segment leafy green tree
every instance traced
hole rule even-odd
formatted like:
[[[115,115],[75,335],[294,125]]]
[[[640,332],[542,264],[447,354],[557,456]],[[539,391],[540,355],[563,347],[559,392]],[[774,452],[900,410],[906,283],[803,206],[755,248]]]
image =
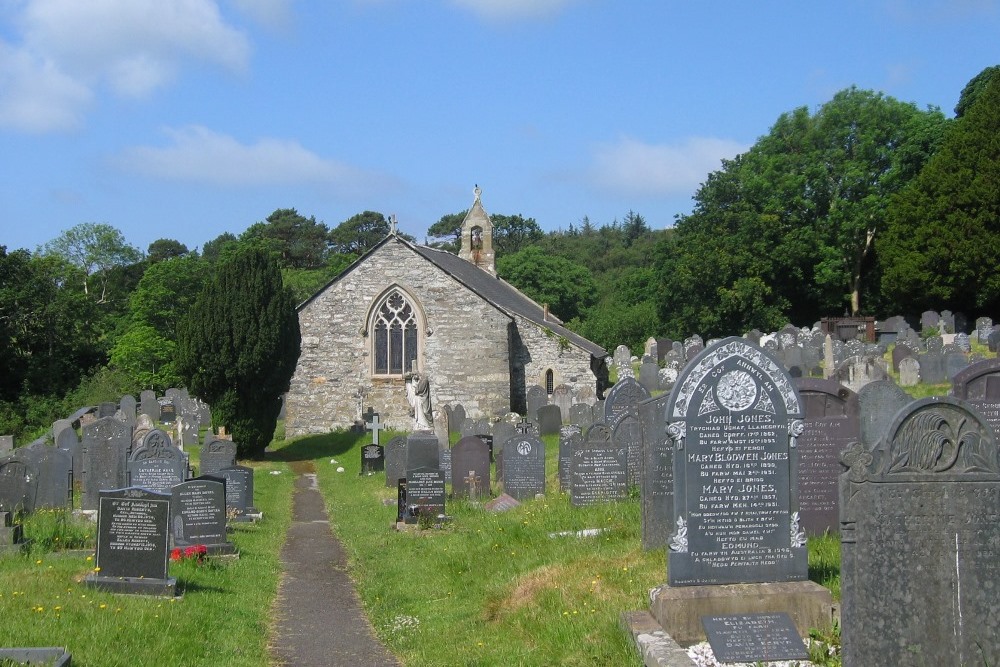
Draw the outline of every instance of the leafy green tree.
[[[98,302],[103,303],[107,298],[108,279],[112,268],[136,263],[143,257],[138,249],[128,244],[120,230],[108,224],[102,223],[82,223],[63,232],[60,236],[44,245],[42,249],[43,254],[57,254],[83,271],[83,289],[86,294],[90,294],[92,278],[97,277],[99,283]]]
[[[250,242],[259,241],[278,254],[281,268],[315,269],[325,264],[329,250],[329,237],[330,231],[324,223],[315,221],[315,217],[306,218],[298,213],[293,207],[289,209],[277,209],[263,221],[250,226],[241,236],[241,240]]]
[[[236,236],[229,232],[224,232],[211,241],[206,242],[202,248],[201,254],[204,259],[213,264],[217,262],[230,251],[235,249],[238,245],[239,240]]]
[[[149,244],[147,251],[147,258],[150,263],[154,263],[181,256],[188,254],[189,250],[186,245],[176,240],[163,238],[156,240]]]
[[[526,247],[539,241],[544,235],[534,218],[525,218],[521,215],[508,215],[497,214],[489,216],[493,226],[493,248],[497,257],[518,252]]]
[[[882,288],[897,306],[908,310],[947,306],[953,310],[994,314],[1000,306],[1000,274],[995,270],[1000,262],[1000,77],[993,66],[972,80],[963,92],[963,98],[971,97],[961,116],[953,121],[939,149],[912,183],[893,200],[887,230],[877,247],[883,264]]]
[[[221,263],[181,323],[178,339],[177,369],[191,391],[211,404],[214,424],[223,424],[230,429],[242,455],[253,457],[261,455],[273,436],[280,407],[280,396],[287,391],[300,351],[300,333],[294,299],[283,285],[277,262],[266,250],[258,247],[245,247]]]
[[[363,254],[385,238],[390,233],[390,224],[383,214],[371,211],[365,211],[353,216],[336,227],[329,234],[330,241],[334,252],[359,256]]]
[[[609,351],[622,344],[628,345],[633,350],[641,350],[646,340],[657,333],[660,327],[656,304],[651,301],[642,301],[634,304],[613,306],[607,304],[603,307],[594,307],[585,318],[573,320],[567,324],[570,328]]]
[[[969,109],[992,80],[1000,76],[1000,66],[992,66],[984,69],[972,79],[968,83],[963,89],[958,102],[954,110],[956,118],[961,118]]]
[[[586,268],[567,259],[546,254],[536,246],[529,246],[516,253],[499,258],[497,264],[498,274],[538,303],[549,305],[551,312],[564,321],[577,317],[596,300],[597,290],[592,276]]]
[[[455,253],[459,252],[461,240],[461,227],[469,209],[458,213],[444,215],[435,223],[428,228],[427,235],[432,239],[429,244],[434,247]]]

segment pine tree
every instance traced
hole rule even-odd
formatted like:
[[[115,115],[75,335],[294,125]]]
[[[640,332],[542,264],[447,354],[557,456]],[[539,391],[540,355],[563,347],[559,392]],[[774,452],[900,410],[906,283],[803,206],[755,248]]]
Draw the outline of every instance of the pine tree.
[[[222,262],[180,325],[178,335],[178,370],[192,392],[212,405],[213,425],[224,425],[230,430],[242,456],[254,458],[261,455],[273,436],[280,407],[280,396],[287,391],[300,351],[300,334],[293,296],[283,286],[279,268],[269,253],[258,247],[242,248]]]

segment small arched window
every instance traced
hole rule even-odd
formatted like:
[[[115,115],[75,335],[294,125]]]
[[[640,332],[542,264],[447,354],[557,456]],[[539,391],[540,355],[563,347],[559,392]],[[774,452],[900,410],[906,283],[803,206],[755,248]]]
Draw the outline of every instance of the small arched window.
[[[375,375],[400,375],[412,369],[413,363],[418,357],[418,335],[416,314],[414,308],[398,289],[392,289],[376,310],[373,326],[373,352],[374,364],[373,371]]]
[[[546,391],[548,395],[552,395],[554,388],[554,374],[552,369],[547,369],[545,373],[545,385]]]

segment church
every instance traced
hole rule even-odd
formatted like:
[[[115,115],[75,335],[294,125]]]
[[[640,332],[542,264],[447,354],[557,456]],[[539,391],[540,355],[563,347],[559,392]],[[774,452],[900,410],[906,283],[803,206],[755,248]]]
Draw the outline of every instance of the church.
[[[599,346],[567,329],[546,305],[535,302],[496,275],[492,223],[481,202],[481,191],[477,186],[474,202],[463,222],[459,255],[409,242],[392,229],[389,235],[297,308],[301,333],[301,354],[286,399],[286,433],[288,437],[354,426],[369,408],[380,414],[381,423],[396,430],[412,430],[414,423],[407,395],[409,373],[418,373],[429,393],[431,413],[438,428],[448,405],[461,404],[470,418],[491,418],[525,410],[527,388],[538,384],[549,393],[564,384],[577,402],[594,403],[608,385],[607,352]]]

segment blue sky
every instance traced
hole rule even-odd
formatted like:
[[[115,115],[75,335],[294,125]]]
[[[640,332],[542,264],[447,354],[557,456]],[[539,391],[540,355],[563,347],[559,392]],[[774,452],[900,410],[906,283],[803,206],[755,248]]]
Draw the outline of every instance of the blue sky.
[[[356,213],[369,209],[398,216],[401,229],[423,240],[426,229],[443,215],[469,207],[477,183],[488,212],[533,216],[544,230],[566,228],[585,217],[604,225],[634,209],[659,229],[691,209],[691,197],[708,173],[764,135],[780,113],[802,106],[814,109],[851,84],[951,114],[963,85],[985,67],[1000,63],[1000,0],[786,2],[623,0],[4,0],[0,10],[0,246],[33,249],[82,221],[110,223],[142,250],[157,238],[173,238],[194,249],[226,231],[238,234],[276,209],[292,207],[333,227]]]

